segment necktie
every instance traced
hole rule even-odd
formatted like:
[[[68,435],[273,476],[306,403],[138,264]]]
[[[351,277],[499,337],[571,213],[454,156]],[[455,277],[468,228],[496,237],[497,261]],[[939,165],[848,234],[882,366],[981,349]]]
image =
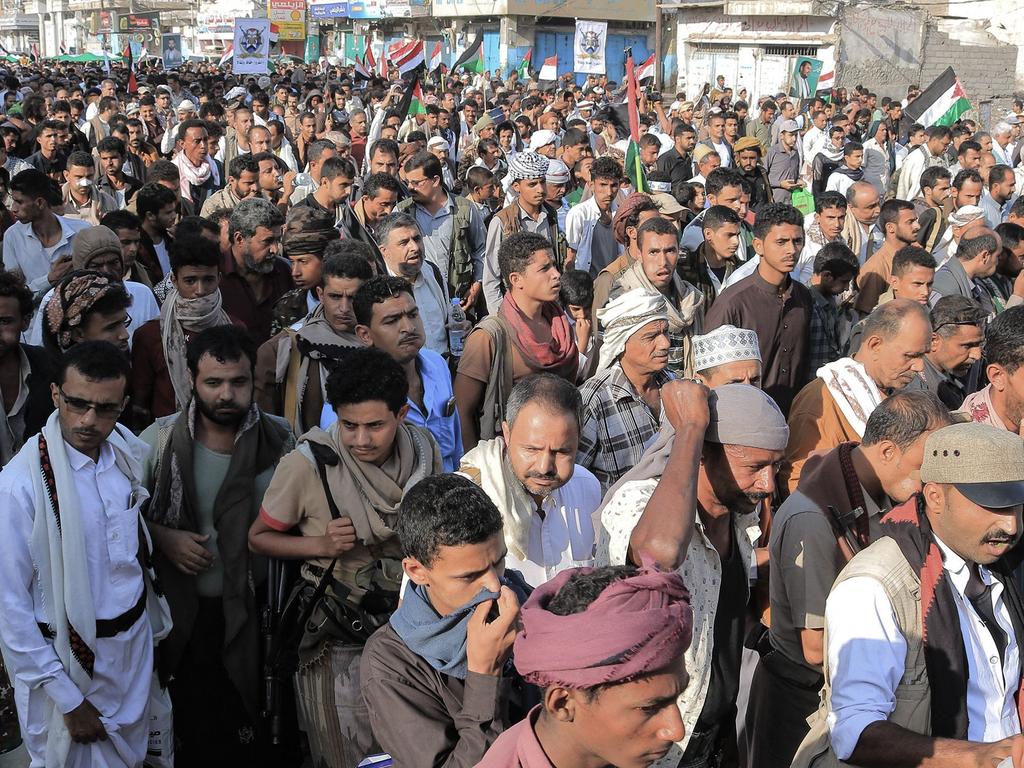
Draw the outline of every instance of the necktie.
[[[995,614],[992,596],[992,584],[986,585],[981,578],[977,564],[971,564],[969,579],[965,590],[965,594],[985,624],[993,639],[998,649],[1001,661],[1003,661],[1007,642],[1006,634],[998,622]]]

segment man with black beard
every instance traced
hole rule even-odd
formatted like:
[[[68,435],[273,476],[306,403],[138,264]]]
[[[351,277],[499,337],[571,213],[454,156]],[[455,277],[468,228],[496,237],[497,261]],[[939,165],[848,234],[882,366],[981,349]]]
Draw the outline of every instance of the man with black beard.
[[[249,554],[247,535],[281,456],[295,446],[287,420],[261,412],[253,398],[256,348],[248,334],[236,326],[226,325],[203,330],[188,342],[187,361],[194,394],[186,410],[159,419],[140,435],[151,448],[145,467],[145,483],[152,496],[144,512],[154,543],[154,558],[171,611],[174,629],[161,646],[160,672],[170,683],[178,743],[177,758],[188,766],[268,765],[284,756],[264,743],[255,727],[260,709],[259,607],[267,582],[267,560]]]
[[[230,217],[228,228],[230,250],[222,265],[221,290],[224,310],[243,325],[258,346],[270,338],[274,306],[278,299],[293,287],[289,262],[281,256],[281,245],[284,216],[276,206],[262,198],[250,198],[237,203]]]

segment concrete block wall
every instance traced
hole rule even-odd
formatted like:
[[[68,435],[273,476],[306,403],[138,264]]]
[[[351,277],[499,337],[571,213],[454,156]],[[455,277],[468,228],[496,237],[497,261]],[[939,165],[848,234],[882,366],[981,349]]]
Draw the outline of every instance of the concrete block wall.
[[[931,22],[927,22],[918,59],[920,67],[882,57],[856,64],[844,60],[840,41],[841,56],[838,72],[838,85],[850,88],[860,83],[881,96],[905,97],[907,85],[916,84],[924,88],[948,67],[953,67],[974,107],[985,101],[1001,103],[1013,97],[1018,47],[1001,43],[992,38],[990,45],[970,45],[951,38],[937,29]]]
[[[1012,96],[1018,51],[1016,46],[1001,44],[993,39],[992,44],[979,46],[967,45],[953,39],[933,28],[929,27],[926,32],[924,52],[924,61],[921,71],[920,86],[925,87],[948,67],[953,66],[972,104]]]

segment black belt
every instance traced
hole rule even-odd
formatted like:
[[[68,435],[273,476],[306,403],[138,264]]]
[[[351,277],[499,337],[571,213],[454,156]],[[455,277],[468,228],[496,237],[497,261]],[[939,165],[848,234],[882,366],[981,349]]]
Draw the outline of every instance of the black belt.
[[[96,638],[111,638],[131,628],[145,612],[147,600],[147,593],[145,587],[136,604],[124,613],[112,619],[96,619]],[[48,639],[55,639],[56,634],[47,624],[39,623],[39,628],[44,637]]]

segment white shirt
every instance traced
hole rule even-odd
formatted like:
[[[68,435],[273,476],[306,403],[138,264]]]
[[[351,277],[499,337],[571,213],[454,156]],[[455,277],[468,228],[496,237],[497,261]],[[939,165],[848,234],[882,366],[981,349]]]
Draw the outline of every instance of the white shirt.
[[[833,172],[829,177],[826,187],[826,191],[834,191],[846,196],[848,190],[854,183],[853,179],[843,173]]]
[[[54,246],[44,247],[33,230],[31,223],[17,222],[9,227],[3,238],[3,266],[6,271],[21,270],[30,288],[37,294],[45,290],[49,284],[47,276],[52,265],[65,256],[70,256],[73,237],[78,231],[91,227],[91,223],[81,220],[68,218],[57,215],[62,230],[61,237]]]
[[[160,310],[152,289],[140,283],[133,281],[124,281],[124,285],[132,300],[131,305],[128,309],[129,321],[127,328],[129,336],[128,342],[130,347],[136,330],[150,320],[160,318]],[[24,332],[22,339],[24,343],[35,345],[43,345],[43,325],[45,313],[45,308],[53,295],[55,289],[51,289],[44,296],[40,304],[40,309],[34,315],[28,329]]]
[[[905,669],[906,641],[900,632],[891,605],[880,582],[870,577],[854,577],[834,588],[826,602],[827,649],[832,682],[832,689],[828,721],[833,749],[840,760],[846,760],[853,752],[864,729],[873,722],[886,720],[895,707],[895,691]],[[1007,609],[1002,599],[1003,587],[983,565],[979,569],[985,584],[992,584],[992,597],[997,618],[1008,639],[1004,663],[1000,665],[999,654],[992,636],[964,594],[969,576],[969,565],[941,541],[935,538],[945,557],[944,568],[951,585],[968,662],[967,712],[968,716],[968,741],[993,742],[1020,733],[1021,727],[1014,700],[1020,677],[1019,648]]]
[[[531,516],[527,560],[523,561],[508,553],[505,566],[520,571],[529,585],[536,587],[548,581],[562,571],[573,567],[590,567],[594,565],[595,536],[593,515],[599,506],[602,498],[599,481],[591,472],[578,464],[568,483],[547,496],[540,507],[544,512],[543,520],[535,511]]]
[[[711,141],[711,144],[721,159],[721,167],[726,168],[731,167],[732,159],[728,145],[724,142],[718,143]]]
[[[575,269],[589,272],[592,260],[591,247],[594,227],[600,219],[601,213],[595,198],[591,198],[571,208],[566,216],[565,227],[565,234],[568,247],[576,251]],[[619,196],[612,200],[611,214],[614,216],[619,204]]]
[[[49,699],[65,714],[82,703],[83,695],[64,668],[50,641],[44,638],[37,625],[49,621],[38,584],[29,547],[37,504],[33,487],[31,456],[38,443],[31,441],[0,473],[0,498],[4,499],[5,533],[0,539],[0,634],[5,662],[14,687],[21,729],[34,767],[43,765],[46,748],[46,714]],[[138,500],[132,500],[130,481],[115,464],[113,448],[104,443],[97,464],[65,443],[81,517],[91,594],[97,618],[115,618],[134,606],[145,586],[138,560]],[[149,730],[146,718],[153,661],[153,641],[149,622],[143,618],[127,631],[111,638],[97,639],[94,677],[85,695],[100,712],[111,740],[90,745],[73,744],[65,768],[125,766],[125,758],[118,755],[122,750],[135,755],[139,765],[145,756]]]

